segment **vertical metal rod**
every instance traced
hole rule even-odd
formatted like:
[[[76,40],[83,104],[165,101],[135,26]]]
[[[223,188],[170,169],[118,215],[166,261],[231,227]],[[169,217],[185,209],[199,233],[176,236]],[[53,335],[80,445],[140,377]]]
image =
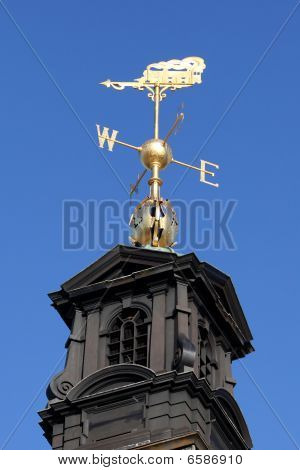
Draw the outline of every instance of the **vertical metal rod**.
[[[160,201],[160,185],[162,182],[159,177],[159,167],[157,164],[153,164],[151,168],[152,172],[152,176],[149,181],[150,189],[150,196],[153,200]],[[159,114],[160,92],[160,87],[157,83],[154,88],[154,138],[157,139],[159,138]],[[155,215],[158,217],[158,214]]]
[[[154,110],[154,138],[157,139],[159,138],[159,113],[160,93],[160,89],[159,85],[155,85],[154,92],[154,105],[155,103]]]
[[[149,181],[150,183],[150,195],[152,199],[160,201],[160,187],[161,181],[159,177],[159,168],[157,165],[153,165],[152,168],[152,177]]]

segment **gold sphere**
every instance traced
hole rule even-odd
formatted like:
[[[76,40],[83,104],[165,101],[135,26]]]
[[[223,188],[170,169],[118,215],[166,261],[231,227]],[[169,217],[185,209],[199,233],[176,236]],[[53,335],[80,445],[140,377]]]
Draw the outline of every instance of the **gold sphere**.
[[[166,143],[165,143],[160,139],[152,139],[147,141],[143,144],[140,152],[140,156],[142,164],[148,169],[152,169],[154,165],[159,167],[160,169],[164,169],[172,160],[172,152],[170,146]]]

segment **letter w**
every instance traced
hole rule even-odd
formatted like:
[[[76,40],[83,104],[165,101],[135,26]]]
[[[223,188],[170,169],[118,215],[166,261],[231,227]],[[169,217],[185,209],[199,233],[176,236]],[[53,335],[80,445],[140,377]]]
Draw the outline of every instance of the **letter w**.
[[[103,126],[103,130],[101,134],[100,126],[98,124],[96,125],[98,134],[99,146],[102,148],[104,148],[105,141],[107,141],[108,149],[110,151],[112,151],[114,146],[116,137],[118,133],[118,131],[117,130],[113,130],[111,134],[111,136],[109,136],[109,128]]]

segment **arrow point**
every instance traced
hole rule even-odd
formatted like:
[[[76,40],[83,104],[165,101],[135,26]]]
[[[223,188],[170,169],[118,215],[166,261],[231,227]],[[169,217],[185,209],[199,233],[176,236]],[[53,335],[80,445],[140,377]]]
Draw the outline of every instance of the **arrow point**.
[[[101,82],[100,83],[100,84],[105,86],[108,87],[109,87],[111,82],[110,82],[109,78],[108,80]]]

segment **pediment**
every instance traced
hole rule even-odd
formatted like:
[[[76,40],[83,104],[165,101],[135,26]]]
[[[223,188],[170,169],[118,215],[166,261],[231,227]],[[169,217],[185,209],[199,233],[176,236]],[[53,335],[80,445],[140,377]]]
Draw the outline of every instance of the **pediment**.
[[[102,392],[121,388],[131,384],[143,382],[151,380],[155,377],[155,373],[152,370],[140,365],[134,364],[121,364],[114,366],[109,366],[94,373],[85,378],[81,381],[68,393],[67,398],[71,402],[81,398],[96,395]]]
[[[231,315],[233,319],[236,323],[240,329],[245,338],[250,342],[253,338],[250,329],[244,314],[242,308],[235,290],[234,286],[230,277],[213,266],[207,263],[203,263],[203,269],[222,305],[227,314]]]
[[[218,404],[222,409],[231,423],[237,430],[240,434],[246,443],[248,448],[252,448],[253,444],[246,422],[240,409],[236,401],[230,393],[226,390],[222,388],[214,390],[214,397]]]
[[[68,291],[82,287],[88,286],[105,280],[109,280],[124,276],[130,275],[134,272],[153,267],[166,263],[177,257],[176,253],[170,253],[161,251],[118,245],[89,266],[61,285],[63,290]]]

